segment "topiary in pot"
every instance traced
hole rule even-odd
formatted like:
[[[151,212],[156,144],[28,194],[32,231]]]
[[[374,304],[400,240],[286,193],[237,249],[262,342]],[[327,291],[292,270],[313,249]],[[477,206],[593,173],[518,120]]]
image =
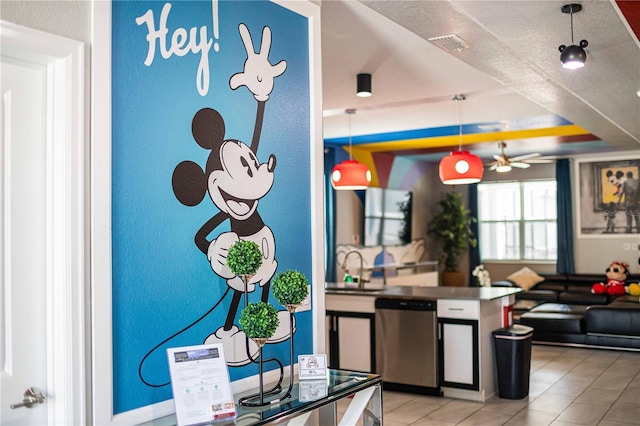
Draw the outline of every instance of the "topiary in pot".
[[[440,208],[440,212],[433,217],[428,224],[427,233],[435,239],[440,245],[440,251],[444,266],[444,272],[459,272],[460,256],[467,250],[469,246],[474,247],[477,245],[477,240],[474,236],[470,225],[477,220],[469,214],[470,212],[463,203],[461,194],[456,192],[444,193],[438,204]]]
[[[308,295],[308,281],[305,275],[298,271],[293,269],[291,269],[277,274],[272,282],[272,288],[275,299],[282,305],[286,307],[289,312],[293,312],[296,308]]]
[[[254,275],[262,263],[263,255],[257,243],[247,240],[240,240],[229,248],[226,264],[235,275],[245,277]]]
[[[249,303],[242,311],[239,319],[239,323],[246,336],[254,340],[261,348],[267,340],[273,335],[279,324],[279,321],[276,309],[271,304],[263,302]]]

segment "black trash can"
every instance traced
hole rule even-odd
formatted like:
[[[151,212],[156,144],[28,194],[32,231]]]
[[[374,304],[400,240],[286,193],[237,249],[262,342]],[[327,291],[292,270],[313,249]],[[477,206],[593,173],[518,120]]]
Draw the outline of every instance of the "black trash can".
[[[492,332],[494,342],[495,356],[497,367],[499,397],[507,399],[521,399],[528,396],[530,379],[531,347],[533,328],[523,325],[515,324],[509,327],[496,330]]]

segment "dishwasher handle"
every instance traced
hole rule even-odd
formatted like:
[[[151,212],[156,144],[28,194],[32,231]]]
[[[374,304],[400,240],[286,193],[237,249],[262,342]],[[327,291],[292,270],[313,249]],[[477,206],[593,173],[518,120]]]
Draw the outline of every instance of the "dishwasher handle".
[[[375,302],[375,308],[378,309],[414,311],[436,311],[436,300],[418,300],[396,299],[377,298]]]

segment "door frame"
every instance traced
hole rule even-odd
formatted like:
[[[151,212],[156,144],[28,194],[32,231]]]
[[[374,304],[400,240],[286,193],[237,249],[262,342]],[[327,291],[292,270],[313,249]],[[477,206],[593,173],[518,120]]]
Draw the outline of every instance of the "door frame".
[[[47,403],[49,424],[85,424],[87,417],[87,383],[86,359],[89,353],[86,336],[87,329],[85,313],[88,305],[85,291],[87,274],[86,253],[88,235],[85,231],[85,199],[86,179],[84,89],[85,82],[84,63],[84,43],[0,20],[0,36],[2,40],[2,55],[30,61],[45,66],[47,78],[46,101],[46,226],[45,245],[47,332]]]

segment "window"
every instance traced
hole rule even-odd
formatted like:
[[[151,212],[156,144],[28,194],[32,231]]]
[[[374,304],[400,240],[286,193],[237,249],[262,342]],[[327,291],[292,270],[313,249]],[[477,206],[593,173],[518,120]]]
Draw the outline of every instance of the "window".
[[[384,189],[380,188],[370,187],[365,191],[364,225],[364,246],[383,245],[397,245],[409,243],[411,240],[411,220],[412,198],[411,192],[400,190]]]
[[[552,180],[538,181],[508,182],[484,183],[478,185],[478,217],[480,254],[483,260],[557,260],[557,225],[556,182]]]

